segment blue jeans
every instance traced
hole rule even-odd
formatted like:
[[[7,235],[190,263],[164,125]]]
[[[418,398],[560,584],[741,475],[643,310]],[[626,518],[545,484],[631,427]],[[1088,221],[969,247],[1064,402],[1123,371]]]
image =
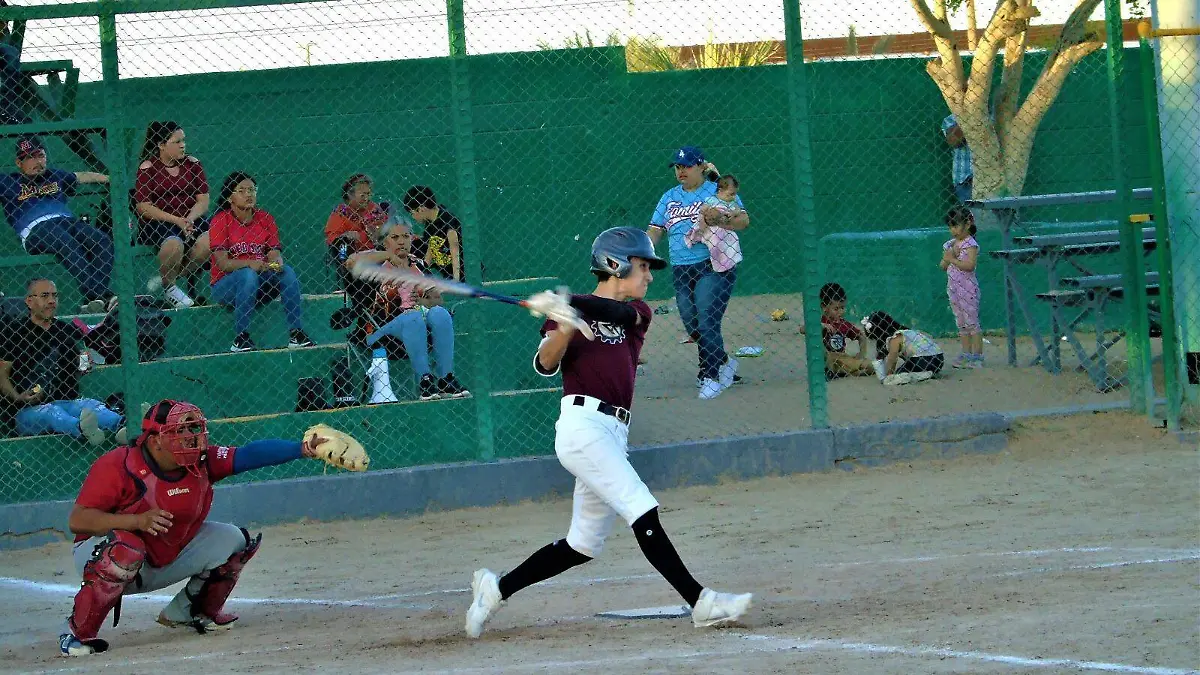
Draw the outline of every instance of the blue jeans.
[[[954,192],[956,197],[960,203],[970,200],[972,196],[973,182],[972,178],[954,186]]]
[[[698,347],[701,378],[717,379],[720,367],[728,360],[723,341],[721,323],[729,302],[736,279],[736,267],[724,272],[714,271],[709,260],[689,265],[677,265],[672,268],[676,300],[681,320],[688,335],[695,336]]]
[[[454,333],[453,320],[448,310],[441,306],[434,306],[424,313],[418,309],[408,310],[382,326],[367,338],[367,345],[373,347],[382,336],[389,335],[400,338],[404,345],[417,380],[431,372],[430,363],[429,336],[432,335],[432,354],[437,366],[437,377],[444,377],[453,371],[454,347]]]
[[[73,400],[60,400],[20,409],[15,416],[15,429],[20,436],[30,436],[49,433],[68,435],[77,439],[82,437],[79,425],[81,412],[85,409],[91,409],[96,413],[100,428],[113,433],[118,430],[123,420],[122,416],[110,410],[99,401],[92,399],[77,399]]]
[[[266,270],[259,274],[248,268],[241,268],[225,275],[212,286],[213,297],[218,303],[233,307],[235,314],[235,331],[239,334],[249,331],[250,322],[256,307],[267,303],[277,297],[281,298],[289,328],[293,330],[302,330],[302,301],[300,285],[294,269],[285,264],[280,272]]]
[[[81,294],[88,300],[104,299],[110,295],[110,280],[114,262],[113,244],[108,235],[76,219],[56,218],[35,225],[30,231],[25,241],[25,250],[31,254],[51,254],[56,256],[78,283]]]

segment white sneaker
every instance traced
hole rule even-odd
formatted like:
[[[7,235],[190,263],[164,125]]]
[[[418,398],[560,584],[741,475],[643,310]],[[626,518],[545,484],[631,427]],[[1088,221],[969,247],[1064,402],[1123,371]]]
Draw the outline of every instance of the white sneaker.
[[[146,281],[146,287],[147,291],[152,294],[156,294],[162,290],[164,286],[160,275],[155,275]]]
[[[505,603],[501,596],[498,586],[498,575],[485,568],[477,570],[474,574],[472,581],[473,601],[466,614],[465,630],[470,638],[478,638],[481,634],[486,623]]]
[[[95,411],[90,409],[85,409],[80,413],[79,429],[84,439],[92,446],[98,446],[104,443],[105,437],[105,432],[99,428],[99,424],[97,415]]]
[[[696,627],[707,627],[722,623],[735,621],[742,617],[752,606],[752,594],[737,594],[721,593],[705,588],[702,592],[692,612],[693,622]]]
[[[168,301],[177,309],[188,308],[192,307],[195,303],[193,299],[188,296],[177,284],[174,284],[164,289],[164,294]]]
[[[701,381],[699,395],[699,399],[704,400],[709,400],[719,396],[723,389],[720,383],[716,380],[710,378],[706,378]]]
[[[728,388],[734,384],[734,378],[738,369],[738,362],[736,358],[730,356],[725,364],[722,365],[719,370],[719,383],[724,388]]]
[[[885,365],[883,360],[879,359],[872,362],[872,367],[878,379],[882,382],[886,376],[885,371]]]

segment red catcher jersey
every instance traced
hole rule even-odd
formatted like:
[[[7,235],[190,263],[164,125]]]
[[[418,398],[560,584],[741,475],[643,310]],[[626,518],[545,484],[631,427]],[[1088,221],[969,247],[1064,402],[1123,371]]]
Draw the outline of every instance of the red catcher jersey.
[[[221,446],[209,446],[200,463],[202,470],[200,476],[185,472],[182,478],[168,478],[149,461],[141,448],[123,446],[104,454],[92,465],[76,500],[77,505],[116,514],[140,514],[155,508],[165,510],[173,515],[172,524],[168,531],[154,536],[136,531],[145,543],[148,562],[155,567],[162,567],[171,563],[195,536],[209,513],[213,497],[212,484],[233,474],[233,460],[236,448]],[[89,535],[76,535],[76,542],[87,540]]]

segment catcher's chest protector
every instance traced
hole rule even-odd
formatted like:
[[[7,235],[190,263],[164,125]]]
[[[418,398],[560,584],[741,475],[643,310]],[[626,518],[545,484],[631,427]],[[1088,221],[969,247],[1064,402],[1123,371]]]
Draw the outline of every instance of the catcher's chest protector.
[[[122,514],[138,514],[157,508],[173,514],[172,524],[169,530],[154,537],[146,537],[147,562],[155,567],[163,567],[174,561],[180,552],[196,535],[210,511],[213,497],[212,483],[207,472],[207,464],[202,460],[200,465],[205,468],[199,477],[187,472],[179,480],[170,480],[156,472],[138,448],[130,447],[126,452],[125,469],[134,484],[137,495],[136,500],[117,511]]]

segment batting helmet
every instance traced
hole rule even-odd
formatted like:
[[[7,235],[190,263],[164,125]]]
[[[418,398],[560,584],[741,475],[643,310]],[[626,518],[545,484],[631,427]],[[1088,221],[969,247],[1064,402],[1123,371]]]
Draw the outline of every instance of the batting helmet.
[[[637,257],[648,261],[651,269],[657,270],[666,267],[667,262],[656,255],[653,244],[645,231],[635,227],[624,226],[607,229],[600,234],[593,243],[591,251],[591,271],[601,272],[620,278],[626,277],[632,269],[631,258]]]

